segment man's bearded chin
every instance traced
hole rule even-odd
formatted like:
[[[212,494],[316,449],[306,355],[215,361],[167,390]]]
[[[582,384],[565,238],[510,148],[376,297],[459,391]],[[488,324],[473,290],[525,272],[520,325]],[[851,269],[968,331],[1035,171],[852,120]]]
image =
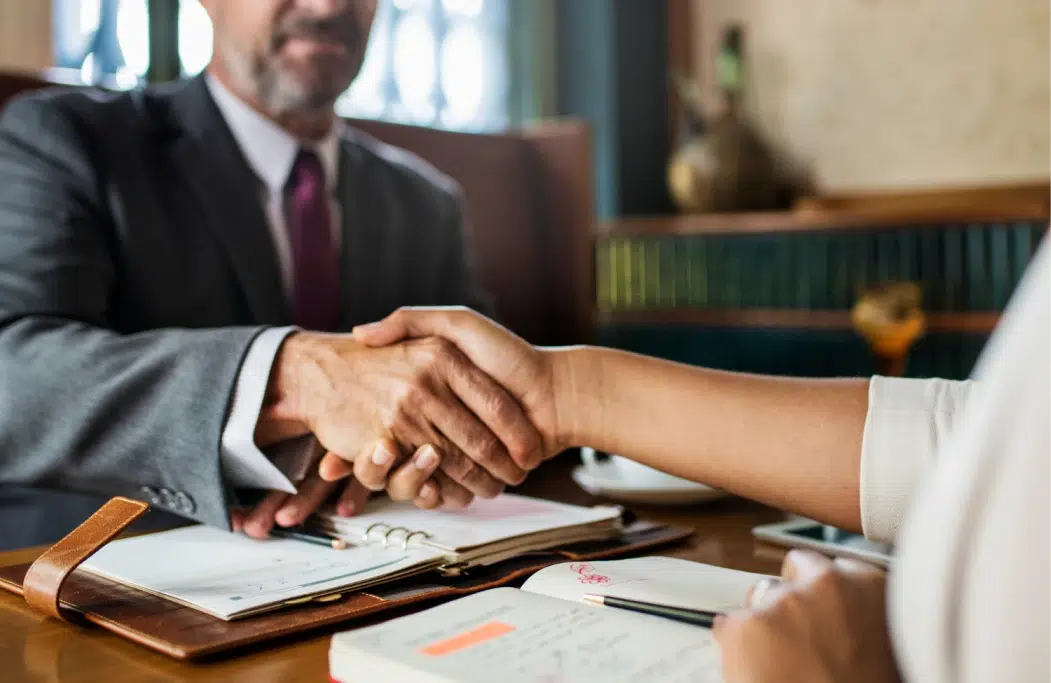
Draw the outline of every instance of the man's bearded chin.
[[[265,58],[251,59],[232,49],[226,49],[223,56],[229,72],[247,91],[253,93],[260,105],[272,115],[302,114],[306,115],[325,114],[331,111],[337,99],[349,85],[352,78],[339,77],[334,74],[322,74],[317,83],[309,83],[307,79],[280,64],[275,54]],[[322,69],[338,69],[337,65],[325,65]],[[352,69],[352,77],[358,69]]]

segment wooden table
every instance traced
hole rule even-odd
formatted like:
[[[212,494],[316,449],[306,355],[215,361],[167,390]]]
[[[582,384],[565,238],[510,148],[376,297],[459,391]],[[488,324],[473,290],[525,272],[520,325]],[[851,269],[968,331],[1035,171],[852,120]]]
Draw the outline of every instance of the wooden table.
[[[80,628],[37,616],[16,596],[0,591],[0,680],[6,683],[103,681],[107,683],[140,682],[222,681],[232,683],[324,682],[328,680],[327,651],[332,630],[309,634],[290,641],[279,641],[236,657],[201,663],[186,663],[173,660],[93,627]],[[755,572],[778,573],[783,552],[754,542],[749,531],[756,525],[785,519],[783,513],[739,499],[731,498],[698,506],[678,508],[638,507],[640,517],[695,527],[697,533],[688,543],[663,550],[662,554]],[[572,458],[547,464],[535,472],[517,492],[581,505],[602,502],[579,489],[569,478]],[[0,553],[0,566],[34,560],[42,548]]]

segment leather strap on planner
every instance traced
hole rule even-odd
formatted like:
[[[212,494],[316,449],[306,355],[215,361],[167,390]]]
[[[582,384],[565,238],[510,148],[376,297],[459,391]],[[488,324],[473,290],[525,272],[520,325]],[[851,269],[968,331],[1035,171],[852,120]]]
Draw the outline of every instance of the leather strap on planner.
[[[68,576],[83,562],[147,511],[150,507],[145,503],[122,497],[113,497],[83,523],[46,551],[29,567],[23,582],[24,599],[32,608],[49,616],[70,620],[60,611],[59,593]]]

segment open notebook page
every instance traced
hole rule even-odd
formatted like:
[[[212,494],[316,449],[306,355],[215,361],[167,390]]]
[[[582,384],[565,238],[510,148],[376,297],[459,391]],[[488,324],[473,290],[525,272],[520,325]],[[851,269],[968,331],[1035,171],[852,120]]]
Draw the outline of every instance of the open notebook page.
[[[468,508],[460,509],[419,510],[410,502],[395,502],[385,498],[372,500],[362,514],[351,518],[342,518],[326,514],[319,516],[324,525],[351,543],[362,543],[365,531],[373,527],[369,542],[381,540],[386,532],[398,528],[389,535],[393,545],[399,545],[408,533],[414,531],[425,532],[430,535],[429,542],[446,550],[455,551],[540,532],[618,519],[622,511],[615,507],[581,507],[511,494],[503,494],[493,499],[476,499]]]
[[[274,539],[261,541],[206,526],[190,526],[169,531],[118,540],[107,544],[80,566],[85,570],[170,599],[226,620],[248,615],[267,607],[282,605],[291,600],[361,587],[419,568],[438,564],[441,556],[436,551],[425,549],[389,549],[366,547],[335,550],[294,540]]]
[[[522,585],[522,590],[554,597],[573,602],[580,602],[584,594],[597,594],[702,610],[723,611],[745,606],[747,592],[763,575],[735,570],[669,557],[641,557],[622,560],[572,563],[562,563],[548,567],[536,573]]]
[[[413,681],[432,683],[565,683],[584,681],[607,683],[716,683],[722,680],[717,647],[709,630],[653,617],[564,601],[506,587],[478,593],[428,610],[372,627],[334,635],[330,651],[330,675],[336,682],[367,681],[374,683]]]

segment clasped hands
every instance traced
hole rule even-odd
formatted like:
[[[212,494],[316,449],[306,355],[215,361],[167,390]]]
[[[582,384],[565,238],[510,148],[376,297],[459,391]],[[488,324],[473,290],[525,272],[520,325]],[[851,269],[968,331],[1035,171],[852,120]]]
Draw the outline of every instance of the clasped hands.
[[[275,523],[284,527],[299,525],[345,481],[336,509],[346,517],[362,509],[369,491],[386,490],[394,500],[412,500],[420,508],[464,507],[476,497],[496,497],[507,486],[521,483],[529,471],[564,448],[559,435],[555,401],[555,363],[551,356],[487,319],[465,308],[403,308],[377,323],[357,328],[350,335],[297,332],[287,339],[276,357],[255,437],[261,447],[304,434],[314,434],[326,454],[294,495],[271,491],[252,511],[234,511],[233,527],[255,537],[266,537]]]

